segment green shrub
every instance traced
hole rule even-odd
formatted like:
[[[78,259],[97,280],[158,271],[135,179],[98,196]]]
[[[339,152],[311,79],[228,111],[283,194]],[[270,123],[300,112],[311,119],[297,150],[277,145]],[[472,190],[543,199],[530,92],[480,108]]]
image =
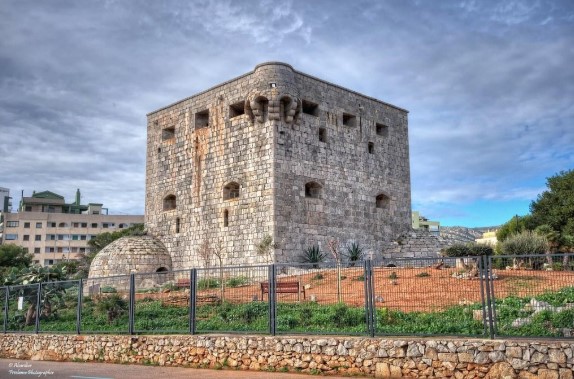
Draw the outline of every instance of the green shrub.
[[[356,262],[361,260],[363,255],[363,248],[359,246],[359,244],[354,242],[350,244],[352,245],[348,245],[346,249],[347,249],[347,253],[346,255],[349,261],[349,266],[354,267],[356,263]]]
[[[115,287],[111,286],[103,286],[105,287],[101,287],[100,292],[103,293],[117,293],[117,289]]]
[[[207,289],[216,288],[220,286],[220,281],[214,278],[203,278],[205,279],[200,279],[197,284],[197,289],[199,290],[203,290]]]
[[[394,279],[398,279],[398,276],[396,272],[395,271],[391,272],[391,273],[388,278],[394,280]]]
[[[324,279],[324,278],[323,274],[319,273],[315,275],[311,278],[314,280],[320,280]]]
[[[430,277],[431,275],[427,272],[421,272],[415,275],[417,277]]]
[[[512,235],[501,243],[501,250],[504,255],[518,255],[539,254],[543,254],[548,251],[549,248],[547,239],[543,236],[537,234],[530,231],[525,231]]]
[[[493,248],[489,245],[483,244],[470,243],[466,244],[458,243],[441,250],[442,256],[455,257],[478,256],[488,256],[493,254],[494,252]]]
[[[228,279],[227,278],[226,285],[228,287],[237,287],[244,286],[249,284],[249,280],[247,277],[243,276],[239,276],[235,277],[232,277]]]
[[[96,307],[97,312],[106,315],[108,323],[112,324],[111,323],[127,312],[128,308],[128,302],[121,297],[117,294],[111,294],[113,295],[103,297],[97,302]]]

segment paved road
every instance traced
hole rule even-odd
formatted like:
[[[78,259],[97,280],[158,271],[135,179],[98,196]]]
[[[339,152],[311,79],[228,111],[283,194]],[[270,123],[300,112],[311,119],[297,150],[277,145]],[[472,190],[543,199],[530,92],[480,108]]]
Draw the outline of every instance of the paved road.
[[[309,379],[318,377],[304,374],[286,373],[276,373],[230,370],[214,370],[168,367],[95,363],[58,362],[18,360],[12,359],[0,359],[0,379],[26,379],[30,378],[65,379],[144,379],[151,378],[174,379],[260,379]],[[329,378],[338,379],[349,379],[346,377],[329,375]]]

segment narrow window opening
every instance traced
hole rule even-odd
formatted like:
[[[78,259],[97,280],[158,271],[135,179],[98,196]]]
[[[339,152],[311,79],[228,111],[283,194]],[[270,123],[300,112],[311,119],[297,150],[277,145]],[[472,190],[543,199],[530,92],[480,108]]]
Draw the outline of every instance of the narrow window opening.
[[[209,125],[209,110],[202,110],[204,111],[197,112],[195,115],[195,127],[196,129],[208,127]]]
[[[175,231],[176,233],[180,233],[180,218],[178,218],[180,217],[176,218],[176,224],[175,229],[176,229]]]
[[[271,89],[272,88],[276,88],[276,86],[277,86],[275,82],[271,82],[269,84]]]
[[[374,154],[374,144],[373,142],[369,142],[368,145],[368,153],[370,154]]]
[[[383,209],[388,209],[389,207],[390,200],[389,197],[384,194],[379,194],[376,198],[376,208]]]
[[[319,114],[319,109],[318,104],[316,104],[306,100],[302,100],[302,109],[303,113],[314,116],[318,116]]]
[[[305,184],[305,197],[310,198],[321,198],[321,195],[322,189],[321,185],[315,182],[309,182]]]
[[[161,153],[161,147],[158,147],[157,152],[157,153]]]
[[[357,126],[356,125],[356,116],[351,114],[344,113],[343,116],[343,125],[353,127]]]
[[[388,136],[388,126],[384,125],[385,124],[376,123],[376,134],[380,136],[384,136],[384,137]]]
[[[230,118],[233,118],[244,114],[245,103],[246,102],[243,101],[230,105],[229,112]]]
[[[238,198],[240,193],[240,187],[238,183],[234,182],[230,182],[224,186],[223,192],[223,196],[224,200],[235,199],[233,198]]]
[[[167,140],[174,139],[175,137],[175,127],[173,126],[169,127],[162,130],[162,140]]]
[[[322,142],[327,142],[327,133],[326,128],[319,128],[319,141]]]
[[[223,223],[224,227],[228,227],[229,221],[229,212],[226,208],[223,213]]]
[[[163,201],[163,210],[165,211],[172,210],[176,208],[176,196],[174,195],[169,195],[165,197]]]

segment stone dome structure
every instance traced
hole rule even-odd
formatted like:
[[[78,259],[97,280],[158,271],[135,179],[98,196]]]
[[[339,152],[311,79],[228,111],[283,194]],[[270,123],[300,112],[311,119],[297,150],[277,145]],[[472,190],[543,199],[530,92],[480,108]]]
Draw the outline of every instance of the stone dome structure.
[[[131,273],[145,273],[164,272],[172,270],[172,259],[162,242],[151,236],[143,235],[145,236],[125,236],[111,243],[100,251],[92,261],[89,272],[89,278],[94,278],[121,275],[127,275]]]

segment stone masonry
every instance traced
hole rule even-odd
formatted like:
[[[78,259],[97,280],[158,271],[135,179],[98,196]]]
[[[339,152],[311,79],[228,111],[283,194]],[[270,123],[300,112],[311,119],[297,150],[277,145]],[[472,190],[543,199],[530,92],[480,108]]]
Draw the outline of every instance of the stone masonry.
[[[316,244],[326,253],[328,240],[335,238],[343,244],[357,242],[368,250],[379,252],[401,233],[410,229],[411,215],[407,111],[297,71],[287,64],[273,62],[259,65],[251,72],[148,114],[148,127],[146,182],[146,225],[148,233],[159,239],[171,253],[174,270],[215,263],[216,258],[205,252],[219,252],[225,265],[298,261],[303,249]],[[270,256],[257,255],[256,246],[267,234],[273,238],[274,244]]]
[[[50,335],[2,334],[0,338],[0,358],[64,361],[109,362],[166,366],[201,367],[274,371],[297,371],[310,374],[333,374],[353,376],[367,376],[379,378],[431,378],[450,377],[459,379],[474,378],[500,379],[504,378],[533,379],[573,379],[573,341],[527,341],[463,339],[390,339],[357,337],[285,336],[270,337],[262,336],[172,336]]]

